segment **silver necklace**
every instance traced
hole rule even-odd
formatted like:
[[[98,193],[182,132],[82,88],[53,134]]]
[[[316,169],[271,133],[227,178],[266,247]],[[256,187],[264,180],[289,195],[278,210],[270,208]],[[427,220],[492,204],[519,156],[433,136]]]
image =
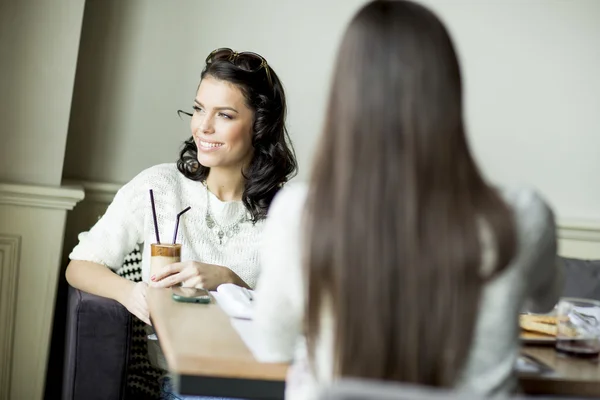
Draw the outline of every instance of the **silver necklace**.
[[[232,223],[226,226],[220,225],[216,220],[211,211],[210,204],[209,189],[205,180],[203,183],[206,189],[207,196],[206,199],[207,204],[205,217],[205,221],[206,225],[211,231],[215,232],[219,240],[219,245],[223,245],[223,240],[225,237],[229,239],[236,235],[240,230],[240,224],[248,220],[247,214],[245,210],[242,210],[242,215]]]

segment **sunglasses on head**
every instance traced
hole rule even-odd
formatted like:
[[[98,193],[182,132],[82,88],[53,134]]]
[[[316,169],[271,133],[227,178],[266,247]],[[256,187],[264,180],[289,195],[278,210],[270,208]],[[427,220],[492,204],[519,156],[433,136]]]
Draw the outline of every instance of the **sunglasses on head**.
[[[220,48],[211,52],[206,59],[206,65],[216,61],[227,61],[244,70],[250,72],[256,72],[264,68],[269,84],[272,86],[270,71],[267,61],[261,55],[251,52],[244,52],[238,53],[229,48]]]

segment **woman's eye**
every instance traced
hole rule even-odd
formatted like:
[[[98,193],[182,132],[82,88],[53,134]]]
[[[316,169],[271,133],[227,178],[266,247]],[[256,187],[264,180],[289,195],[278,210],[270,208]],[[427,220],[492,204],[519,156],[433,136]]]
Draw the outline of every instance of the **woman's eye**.
[[[195,105],[192,107],[194,111],[199,112],[203,111],[202,110],[202,108],[198,106]]]
[[[229,115],[224,113],[219,113],[219,116],[223,117],[227,119],[231,119],[233,118]]]

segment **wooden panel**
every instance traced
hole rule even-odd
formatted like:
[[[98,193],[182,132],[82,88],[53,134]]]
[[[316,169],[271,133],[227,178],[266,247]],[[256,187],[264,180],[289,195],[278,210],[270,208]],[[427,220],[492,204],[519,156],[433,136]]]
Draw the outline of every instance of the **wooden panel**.
[[[11,373],[11,366],[13,355],[13,345],[14,323],[17,293],[17,277],[20,253],[20,236],[12,235],[0,235],[0,400],[9,400]]]
[[[43,187],[0,183],[0,249],[1,255],[0,314],[0,369],[0,393],[7,399],[26,399],[37,400],[43,398],[48,353],[59,272],[59,262],[67,210],[72,208],[83,196],[83,190],[76,187]]]

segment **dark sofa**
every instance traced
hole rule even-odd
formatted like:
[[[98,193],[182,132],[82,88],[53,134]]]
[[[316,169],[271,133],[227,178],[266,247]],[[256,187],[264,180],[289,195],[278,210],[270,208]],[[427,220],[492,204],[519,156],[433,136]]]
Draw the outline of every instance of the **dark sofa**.
[[[88,400],[99,399],[125,399],[127,371],[132,328],[132,319],[128,310],[116,301],[84,292],[69,286],[67,324],[63,381],[63,399],[84,399]]]

